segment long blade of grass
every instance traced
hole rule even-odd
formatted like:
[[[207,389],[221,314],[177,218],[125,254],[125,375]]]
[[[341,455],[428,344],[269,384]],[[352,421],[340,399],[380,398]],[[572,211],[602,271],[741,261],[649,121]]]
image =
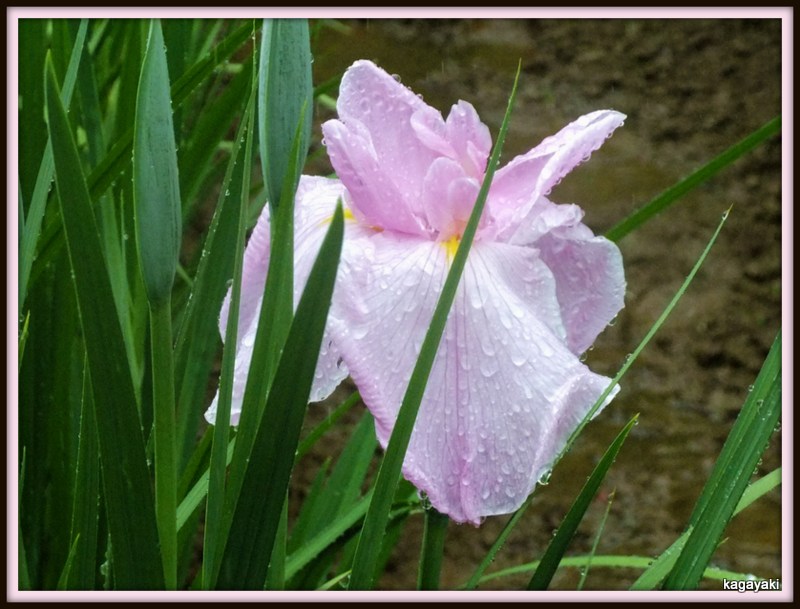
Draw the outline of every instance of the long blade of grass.
[[[732,429],[688,523],[694,528],[672,570],[664,582],[664,589],[693,589],[698,585],[704,570],[714,553],[725,528],[732,517],[736,507],[780,417],[781,399],[781,332],[778,333],[772,347]]]
[[[587,556],[578,556],[564,557],[559,565],[559,568],[576,568],[583,569],[590,561],[594,567],[603,568],[635,569],[639,570],[646,569],[653,561],[652,557],[629,555],[597,555],[592,557]],[[540,561],[518,565],[489,574],[482,578],[479,583],[484,584],[494,580],[511,576],[530,573],[539,567]],[[718,580],[727,579],[731,580],[752,579],[753,575],[710,567],[705,570],[703,575],[705,579]]]
[[[735,509],[733,515],[735,516],[755,501],[768,492],[780,485],[782,481],[782,468],[779,467],[774,470],[753,483],[747,487]]]
[[[66,585],[66,589],[81,590],[90,590],[94,588],[97,571],[97,562],[96,558],[99,511],[99,496],[100,474],[98,463],[98,450],[95,420],[88,366],[84,362],[83,388],[78,455],[73,497],[71,532],[71,538],[77,546],[73,563]]]
[[[250,370],[257,371],[247,377],[238,429],[237,444],[230,470],[229,483],[226,488],[226,505],[223,526],[225,530],[229,529],[242,488],[243,482],[267,400],[285,342],[293,322],[294,226],[294,203],[295,191],[292,186],[306,156],[306,151],[301,149],[304,108],[294,136],[290,163],[286,173],[281,202],[270,218],[270,257],[250,366]]]
[[[691,524],[684,533],[651,564],[631,586],[630,590],[653,590],[669,574],[682,551],[693,528]],[[781,467],[777,469],[750,485],[743,494],[733,513],[734,516],[781,483]]]
[[[190,139],[182,150],[181,191],[187,204],[186,214],[193,212],[189,205],[200,199],[197,195],[209,171],[210,161],[219,150],[220,144],[230,130],[234,113],[238,113],[243,101],[247,99],[251,78],[253,58],[251,57],[242,64],[242,70],[233,76],[232,80],[226,84],[218,96],[212,97],[202,109],[196,123],[192,126]]]
[[[280,511],[283,505],[310,390],[334,285],[343,236],[343,211],[339,203],[297,308],[269,395],[264,416],[258,429],[234,514],[217,584],[222,588],[263,589],[269,559],[272,552]]]
[[[631,586],[630,590],[653,590],[664,580],[673,568],[685,545],[693,529],[691,524],[684,533],[651,564]],[[757,499],[780,483],[780,468],[777,470],[762,478],[750,486],[745,492],[735,510],[734,515],[739,513]]]
[[[178,507],[176,515],[176,522],[178,530],[182,530],[192,515],[200,506],[207,495],[209,483],[210,472],[206,469],[201,475],[183,499]],[[228,445],[226,453],[226,466],[231,463],[236,442],[235,437]]]
[[[478,196],[449,271],[400,408],[375,484],[375,493],[360,536],[354,560],[349,590],[367,590],[372,588],[376,573],[376,568],[391,504],[401,473],[402,465],[430,372],[432,368],[447,319],[485,203],[493,176],[497,166],[507,131],[512,107],[515,99],[521,64],[518,68],[506,111]]]
[[[564,554],[588,508],[629,433],[638,420],[638,413],[627,424],[620,432],[604,454],[588,479],[563,520],[540,562],[528,585],[527,590],[546,590],[562,559]]]
[[[421,557],[420,556],[417,590],[438,590],[441,571],[446,533],[450,518],[431,507],[425,510]]]
[[[599,543],[615,496],[615,490],[613,490],[609,495],[604,513],[599,525],[592,547],[589,554],[585,569],[581,570],[581,576],[577,588],[578,590],[582,590],[585,584],[591,566],[592,560],[596,554]]]
[[[657,320],[656,320],[638,346],[627,358],[618,372],[576,429],[556,462],[557,463],[563,455],[567,453],[577,437],[599,407],[624,375],[666,320],[694,278],[716,240],[728,216],[729,211],[726,211],[706,247],[683,283]],[[526,501],[511,517],[488,552],[464,587],[468,589],[474,589],[481,580],[482,575],[494,559],[497,553],[504,544],[509,535],[531,503],[533,494]]]
[[[227,290],[227,282],[235,273],[234,266],[237,250],[229,245],[237,242],[239,216],[245,213],[250,198],[247,190],[242,191],[242,182],[245,169],[242,157],[242,140],[247,119],[240,124],[222,184],[218,201],[205,241],[190,295],[178,332],[176,343],[176,377],[178,384],[178,432],[180,462],[185,461],[193,446],[197,427],[201,419],[205,384],[219,344],[218,323],[220,305]],[[245,108],[245,117],[251,111]]]
[[[31,590],[31,582],[28,565],[28,561],[22,529],[21,518],[18,521],[18,553],[19,567],[18,584],[20,590]],[[19,514],[21,511],[23,492],[25,485],[25,473],[26,449],[23,445],[19,476],[17,508]]]
[[[80,537],[78,535],[74,540],[71,546],[65,563],[57,584],[57,590],[62,591],[68,589],[68,581],[69,581],[73,563],[77,552],[78,545],[80,541]]]
[[[291,555],[301,548],[327,525],[345,516],[358,501],[377,445],[377,440],[374,430],[374,420],[366,410],[360,422],[351,436],[324,485],[320,484],[316,491],[307,495],[292,529],[287,551]],[[293,578],[289,585],[291,589],[311,589],[316,588],[329,571],[335,557],[333,548],[329,546],[320,552],[306,569]]]
[[[164,585],[151,489],[130,369],[97,228],[79,158],[64,107],[60,99],[52,63],[48,61],[46,87],[48,125],[54,153],[56,182],[88,361],[100,449],[108,524],[114,548],[115,578],[117,585],[126,589],[159,588]]]
[[[225,480],[227,468],[227,449],[230,432],[230,420],[235,360],[238,341],[238,314],[229,314],[226,326],[226,340],[222,363],[216,423],[214,429],[209,474],[209,488],[206,511],[206,524],[204,536],[203,585],[208,589],[218,568],[224,542],[223,513],[225,502]],[[220,213],[226,215],[219,223],[235,226],[233,283],[230,310],[235,313],[240,308],[245,230],[245,210],[248,202],[254,131],[255,81],[253,77],[248,104],[236,138],[237,150],[231,159],[233,174],[230,185],[233,189],[230,199]],[[244,148],[243,157],[237,164],[240,146]]]
[[[633,590],[653,590],[669,574],[682,550],[692,530],[691,525],[684,533],[653,561],[634,583],[630,589]]]
[[[353,534],[357,533],[355,528],[367,513],[374,491],[374,488],[312,537],[303,543],[301,547],[294,551],[288,556],[286,566],[286,578],[290,579],[328,548],[342,538],[352,529]],[[416,495],[416,489],[412,488],[406,500],[396,501],[390,512],[389,521],[405,517],[419,507],[410,503],[411,495]]]
[[[609,239],[616,242],[665,209],[687,193],[712,177],[717,173],[774,135],[780,132],[781,126],[781,116],[771,120],[763,126],[726,150],[691,174],[660,194],[640,209],[630,215],[609,230],[605,235]]]
[[[21,236],[19,263],[19,313],[20,315],[27,295],[27,290],[48,196],[53,178],[54,164],[52,143],[48,141],[37,176],[26,221]],[[68,111],[74,89],[88,25],[88,20],[82,19],[80,25],[73,48],[61,93],[61,102]]]
[[[340,456],[332,471],[315,509],[302,510],[293,528],[290,550],[293,550],[303,545],[307,537],[314,534],[326,524],[331,522],[349,510],[351,505],[359,499],[361,489],[366,477],[371,459],[377,444],[377,439],[374,432],[374,421],[371,415],[366,411]]]

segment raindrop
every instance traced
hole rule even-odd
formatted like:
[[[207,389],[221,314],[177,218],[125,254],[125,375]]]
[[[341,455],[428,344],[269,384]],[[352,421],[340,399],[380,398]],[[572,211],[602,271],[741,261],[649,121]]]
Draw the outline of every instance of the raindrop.
[[[616,315],[608,322],[608,326],[613,326],[616,324],[617,320],[617,316]]]
[[[400,75],[396,74],[392,74],[392,78],[399,83],[401,82],[401,78]]]

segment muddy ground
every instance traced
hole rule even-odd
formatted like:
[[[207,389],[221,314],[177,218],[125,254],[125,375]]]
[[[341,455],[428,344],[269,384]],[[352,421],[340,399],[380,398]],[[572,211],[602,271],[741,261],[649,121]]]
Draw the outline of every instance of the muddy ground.
[[[686,174],[781,113],[781,28],[777,20],[396,20],[347,21],[348,32],[325,28],[315,42],[315,82],[322,82],[360,57],[374,60],[445,113],[460,98],[471,102],[496,135],[518,60],[523,61],[520,89],[504,154],[506,160],[525,151],[583,113],[609,107],[628,114],[626,123],[591,160],[568,176],[550,198],[582,205],[587,225],[600,234]],[[603,486],[602,497],[617,491],[596,553],[657,556],[683,531],[694,504],[781,323],[781,139],[774,138],[620,242],[628,283],[625,309],[597,342],[587,363],[596,371],[612,376],[638,344],[691,269],[727,208],[734,208],[709,258],[668,322],[624,378],[620,395],[588,428],[571,453],[556,468],[548,486],[538,488],[533,503],[490,570],[517,565],[539,558],[583,481],[619,429],[636,412],[642,416]],[[734,520],[713,565],[766,577],[781,576],[781,491],[775,490]],[[491,517],[479,529],[450,524],[442,576],[443,588],[455,588],[468,578],[504,525],[507,517]],[[384,589],[414,589],[422,518],[412,517],[379,586]],[[594,567],[586,580],[585,589],[626,589],[638,572]],[[606,504],[599,499],[590,509],[568,554],[583,554],[590,549]],[[293,498],[297,501],[325,455],[310,455],[301,466]],[[780,433],[775,433],[758,471],[765,474],[780,465]],[[561,570],[551,587],[575,590],[579,576],[576,570]],[[493,580],[485,589],[520,589],[527,580],[524,575]],[[312,406],[311,422],[320,420],[332,406]],[[707,589],[720,589],[720,582],[705,582]],[[332,437],[344,439],[346,427]],[[333,116],[321,111],[319,122]]]

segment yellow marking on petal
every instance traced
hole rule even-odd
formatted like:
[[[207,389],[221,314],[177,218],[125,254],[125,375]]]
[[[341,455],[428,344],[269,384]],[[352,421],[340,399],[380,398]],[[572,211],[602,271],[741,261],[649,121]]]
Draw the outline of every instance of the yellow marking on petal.
[[[347,208],[343,209],[343,216],[344,220],[356,221],[356,220],[351,210]],[[320,226],[328,225],[332,222],[333,214],[325,219],[321,223],[320,221]]]
[[[446,241],[441,242],[447,254],[448,262],[449,264],[454,258],[460,242],[460,237],[454,234],[451,238]]]

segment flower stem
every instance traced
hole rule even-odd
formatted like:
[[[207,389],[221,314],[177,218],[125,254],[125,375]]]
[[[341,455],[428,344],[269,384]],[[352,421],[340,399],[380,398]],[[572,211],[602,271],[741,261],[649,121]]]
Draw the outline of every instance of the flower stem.
[[[436,509],[432,508],[425,510],[424,527],[418,581],[418,590],[438,590],[442,563],[444,543],[449,519],[447,515],[439,513]]]
[[[155,443],[156,512],[166,588],[173,590],[177,588],[177,527],[176,523],[177,501],[177,480],[175,434],[175,401],[172,344],[171,299],[167,298],[165,302],[151,305],[150,314],[153,380],[154,431]]]

